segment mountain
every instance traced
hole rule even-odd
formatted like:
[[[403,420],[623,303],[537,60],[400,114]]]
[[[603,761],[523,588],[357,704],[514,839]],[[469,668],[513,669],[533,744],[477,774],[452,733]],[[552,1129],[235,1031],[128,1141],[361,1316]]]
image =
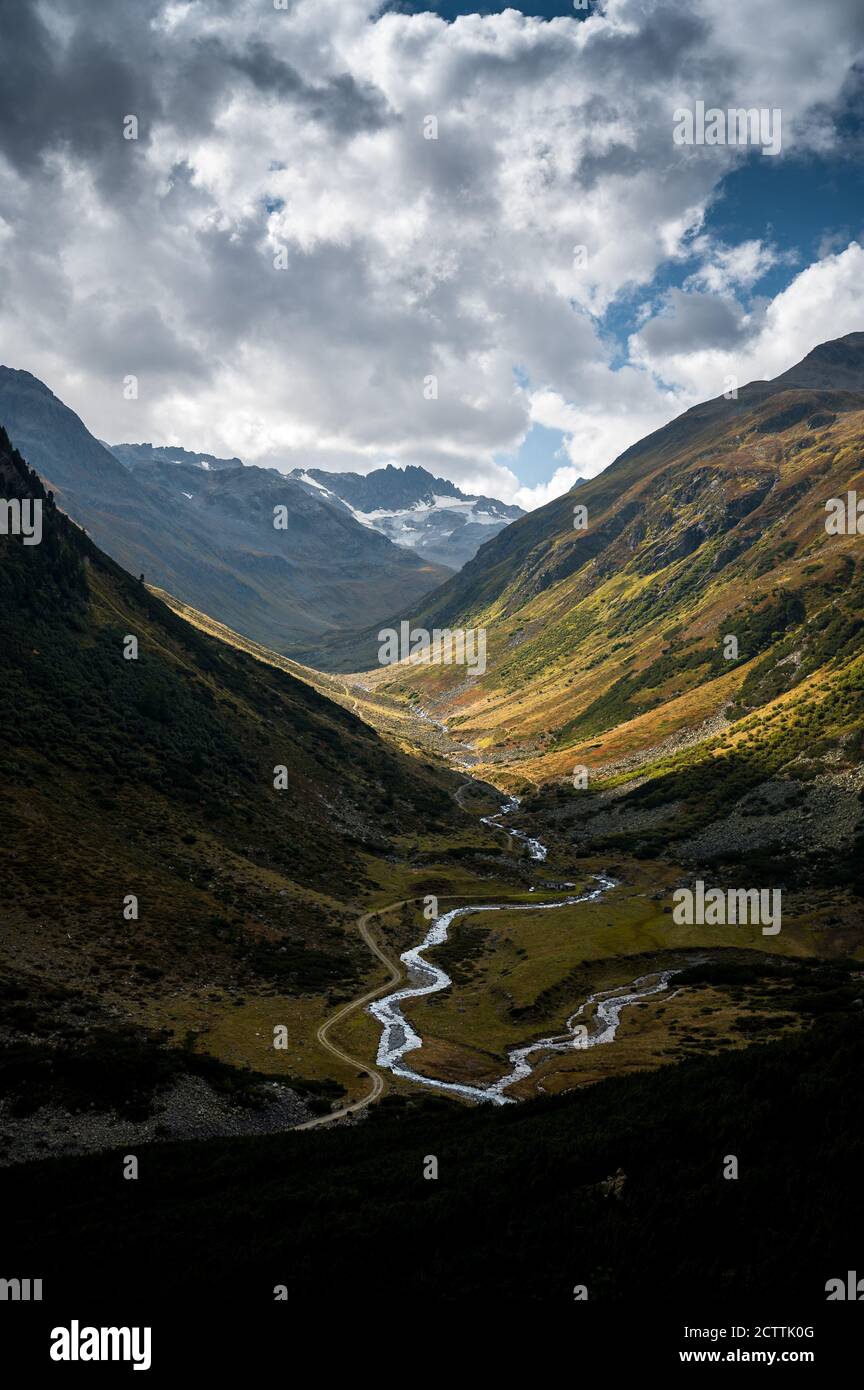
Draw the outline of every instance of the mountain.
[[[434,476],[423,468],[410,465],[402,468],[390,464],[365,476],[354,473],[331,473],[318,469],[295,469],[291,476],[331,497],[339,499],[359,522],[385,535],[392,541],[430,560],[457,570],[476,554],[479,548],[524,513],[522,509],[487,497],[465,494],[451,482]]]
[[[59,504],[120,564],[251,637],[281,651],[308,650],[327,635],[363,626],[403,602],[415,602],[450,573],[439,566],[391,544],[376,531],[359,524],[346,508],[330,505],[320,494],[277,472],[176,449],[154,450],[152,446],[118,446],[118,457],[92,436],[79,418],[30,373],[0,366],[0,422],[53,491]],[[286,507],[287,527],[276,530],[273,523],[275,506]]]
[[[699,405],[626,451],[600,476],[511,525],[410,615],[415,627],[487,629],[487,673],[468,680],[457,666],[374,667],[366,683],[430,709],[472,753],[475,772],[520,791],[556,782],[566,793],[576,768],[585,768],[590,789],[576,833],[580,841],[689,854],[771,852],[780,863],[797,854],[843,876],[861,833],[864,731],[864,575],[860,535],[828,534],[826,505],[853,492],[864,498],[864,333],[821,345],[778,378]],[[356,643],[343,660],[374,662],[375,633],[362,650]],[[587,508],[587,529],[574,527],[576,505]]]
[[[608,842],[603,859],[584,851],[584,798],[552,791],[529,798],[536,824],[551,827],[550,866],[502,864],[501,832],[460,810],[463,793],[493,809],[489,790],[397,750],[312,688],[314,676],[237,639],[218,641],[182,618],[107,556],[65,515],[0,432],[0,496],[41,502],[45,521],[39,546],[0,536],[0,718],[4,730],[0,862],[4,885],[4,930],[0,948],[0,1163],[109,1147],[105,1160],[27,1166],[67,1173],[85,1248],[118,1227],[98,1176],[89,1200],[75,1181],[154,1139],[244,1134],[250,1156],[276,1153],[261,1136],[366,1092],[379,1038],[368,1013],[340,1022],[344,1002],[365,1002],[384,975],[359,914],[373,914],[385,962],[427,934],[426,896],[496,904],[493,926],[467,922],[434,951],[452,981],[440,1000],[416,999],[411,1016],[423,1033],[426,1066],[456,1079],[494,1074],[513,1043],[557,1036],[577,1000],[676,964],[678,988],[639,1010],[618,1047],[551,1051],[540,1089],[577,1087],[576,1095],[477,1115],[395,1084],[372,1118],[303,1148],[303,1200],[332,1211],[333,1157],[342,1153],[356,1180],[357,1155],[415,1200],[419,1153],[471,1154],[478,1181],[505,1138],[507,1191],[522,1192],[536,1167],[536,1124],[563,1153],[600,1113],[617,1116],[585,1149],[579,1199],[567,1219],[590,1230],[630,1157],[619,1147],[642,1121],[655,1133],[657,1108],[698,1115],[698,1096],[718,1086],[740,1118],[742,1078],[753,1080],[747,1123],[778,1076],[817,1065],[801,1094],[815,1124],[837,1125],[835,1076],[860,1023],[860,917],[826,915],[824,894],[801,894],[778,941],[678,929],[664,903],[681,870],[651,863],[668,795],[637,803],[638,835],[609,834],[610,806],[597,797],[588,808],[592,831]],[[148,1146],[146,1163],[169,1165],[157,1210],[140,1213],[144,1230],[173,1231],[188,1211],[188,1192],[236,1170],[240,1150],[220,1143]],[[825,629],[841,659],[833,715],[855,728],[859,693],[844,659],[847,613],[838,610]],[[605,902],[568,899],[567,918],[524,910],[608,870],[618,881]],[[238,1249],[232,1217],[208,1250],[221,1267]],[[846,888],[847,860],[831,852],[831,910]],[[833,729],[818,711],[811,721],[809,753],[816,756]],[[325,1053],[320,1029],[336,1008],[341,1054]],[[278,1135],[280,1165],[294,1161],[307,1135]],[[767,1029],[782,1041],[736,1060],[734,1052]],[[318,1244],[308,1232],[298,1290]],[[666,1084],[645,1074],[676,1063]],[[776,1164],[765,1163],[761,1181],[776,1186]],[[687,1140],[703,1165],[699,1126]],[[671,1210],[682,1185],[664,1188]],[[284,1028],[287,1047],[277,1052],[273,1037]],[[699,799],[718,794],[703,778]],[[124,659],[134,635],[138,656]]]
[[[138,469],[147,470],[161,464],[172,464],[197,468],[205,471],[243,468],[243,461],[236,457],[227,459],[204,453],[196,453],[177,446],[155,446],[150,443],[112,445],[105,443],[104,446],[128,469],[133,473]]]
[[[230,1094],[248,1089],[250,1061],[272,1077],[296,1074],[307,1091],[340,1092],[326,1054],[303,1050],[331,995],[354,992],[371,967],[368,949],[356,932],[357,904],[399,871],[405,837],[433,837],[469,821],[450,795],[457,778],[392,750],[364,723],[299,680],[191,627],[104,553],[60,508],[0,429],[0,496],[41,502],[44,534],[37,545],[0,533],[0,713],[4,794],[0,846],[5,908],[0,958],[0,1091],[23,1117],[60,1098],[67,1109],[143,1109],[152,1088],[190,1069]],[[273,1024],[289,1028],[291,1051],[273,1054]],[[189,1040],[209,1038],[209,1062]],[[344,1085],[362,1085],[349,1067]],[[124,658],[134,636],[138,656]]]
[[[586,532],[574,529],[572,491],[524,517],[415,611],[416,621],[439,626],[466,614],[498,604],[508,614],[590,566],[594,570],[635,568],[640,574],[660,573],[666,563],[695,554],[703,545],[755,514],[740,534],[749,536],[760,507],[787,473],[806,474],[800,454],[805,444],[821,455],[830,451],[831,434],[814,439],[815,432],[832,427],[836,420],[860,410],[864,388],[864,332],[816,348],[805,360],[772,382],[753,382],[740,390],[737,399],[718,398],[696,406],[625,451],[600,475],[579,487],[578,503],[588,508],[590,522]],[[720,484],[735,497],[726,511],[709,494]],[[654,525],[640,513],[644,505],[654,511]],[[781,468],[788,454],[795,462],[795,469]],[[676,503],[683,503],[679,514],[672,514]],[[687,474],[679,485],[675,473]]]

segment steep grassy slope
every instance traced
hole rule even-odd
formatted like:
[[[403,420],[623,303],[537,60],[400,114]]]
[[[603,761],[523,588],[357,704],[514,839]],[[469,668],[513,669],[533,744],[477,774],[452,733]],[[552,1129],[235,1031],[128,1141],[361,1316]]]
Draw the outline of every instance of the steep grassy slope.
[[[82,1055],[122,1022],[167,1027],[178,1042],[195,1023],[214,1028],[226,1013],[243,1021],[232,1030],[234,1056],[242,1060],[275,1022],[295,1023],[300,1037],[311,1039],[332,995],[351,993],[370,970],[370,954],[356,934],[357,906],[390,874],[399,842],[473,828],[450,795],[455,778],[391,750],[367,725],[291,676],[195,630],[99,550],[53,502],[0,431],[0,496],[41,499],[44,518],[43,542],[27,547],[18,536],[0,536],[0,717],[4,795],[0,815],[0,871],[4,885],[0,1027],[18,1040],[7,1059],[12,1089],[41,1096],[53,1051],[69,1033],[53,1036],[45,1000],[91,1024],[75,1032]],[[242,1013],[241,1004],[269,998],[269,1013]],[[123,659],[129,637],[138,639],[138,659]],[[320,1076],[326,1057],[310,1060],[307,1075]],[[274,787],[275,768],[285,767],[285,787]],[[123,913],[131,894],[137,899],[137,916]]]
[[[328,699],[358,714],[362,720],[384,736],[391,744],[414,757],[431,758],[437,762],[457,757],[466,750],[447,736],[446,732],[434,721],[423,719],[402,701],[382,691],[371,690],[360,681],[307,666],[248,639],[162,590],[149,586],[172,610],[201,631],[216,637],[222,642],[240,649],[310,685]],[[491,805],[498,806],[500,799],[494,796]]]
[[[428,953],[453,979],[445,993],[412,1003],[409,1017],[425,1042],[411,1063],[419,1073],[445,1080],[488,1084],[508,1071],[507,1050],[516,1044],[560,1033],[574,1006],[598,989],[618,988],[653,970],[686,966],[689,951],[706,951],[728,962],[711,997],[680,986],[625,1013],[614,1046],[547,1056],[512,1093],[520,1099],[664,1064],[695,1051],[745,1046],[754,1032],[800,1028],[801,1001],[779,986],[783,967],[769,959],[768,967],[778,978],[767,1016],[762,958],[781,955],[799,971],[837,983],[864,951],[858,884],[864,848],[855,832],[864,809],[854,788],[846,785],[856,761],[856,747],[823,738],[833,756],[824,768],[818,756],[797,764],[797,780],[776,778],[776,788],[765,780],[790,760],[789,748],[744,741],[737,757],[724,757],[721,739],[705,743],[701,770],[680,754],[677,773],[636,781],[631,793],[626,772],[605,778],[606,791],[580,793],[555,783],[524,801],[523,821],[554,847],[546,868],[552,881],[586,882],[599,869],[611,870],[619,886],[601,900],[547,913],[507,912],[461,919],[452,925],[447,943]],[[672,847],[686,860],[681,838],[704,826],[703,861],[713,881],[741,881],[742,865],[709,824],[718,817],[762,849],[749,855],[746,875],[785,885],[782,935],[764,938],[759,927],[679,927],[670,916],[670,894],[682,878],[681,864],[661,862],[657,854]],[[457,760],[466,754],[438,728],[382,692],[370,692],[355,681],[305,668],[219,628],[220,639],[251,650],[357,712],[395,745]],[[375,1058],[379,1026],[360,1012],[337,1032],[354,1056]],[[388,925],[386,939],[394,955],[426,932],[418,912],[407,932]],[[766,852],[782,822],[798,843],[777,856]],[[459,795],[480,814],[492,808],[492,800],[466,784]],[[799,723],[783,723],[768,718],[764,735],[794,737]],[[212,621],[169,598],[171,605],[203,630],[215,630]],[[831,805],[815,824],[809,805],[816,798]],[[837,822],[847,826],[841,848],[831,842]],[[815,716],[802,709],[802,729]],[[522,903],[538,902],[525,892]]]
[[[60,506],[92,535],[97,544],[133,574],[141,574],[248,636],[281,650],[306,649],[330,633],[358,627],[402,601],[415,602],[450,574],[448,570],[397,546],[359,522],[344,508],[278,472],[254,467],[200,468],[194,459],[160,465],[158,459],[131,472],[88,432],[82,421],[31,374],[0,366],[0,422],[54,493]],[[274,507],[285,506],[287,526],[274,529]]]
[[[486,676],[468,680],[460,667],[377,669],[368,679],[379,688],[435,706],[455,736],[476,745],[480,772],[517,786],[567,777],[578,763],[594,770],[627,760],[631,768],[692,730],[708,731],[798,690],[833,687],[846,670],[846,727],[858,727],[855,662],[862,647],[860,537],[825,534],[826,502],[864,485],[864,333],[818,348],[801,366],[772,383],[754,383],[734,399],[699,406],[630,450],[599,477],[509,527],[411,617],[417,627],[486,627],[490,657]],[[587,507],[588,529],[574,529],[574,506]],[[726,637],[737,639],[737,655],[730,655]]]

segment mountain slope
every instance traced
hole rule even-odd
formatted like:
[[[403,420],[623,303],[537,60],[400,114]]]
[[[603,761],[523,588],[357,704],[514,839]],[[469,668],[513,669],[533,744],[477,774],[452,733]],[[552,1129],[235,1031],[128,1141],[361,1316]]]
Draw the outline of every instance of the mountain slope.
[[[360,626],[404,599],[416,602],[448,572],[395,546],[295,481],[274,471],[242,466],[234,459],[225,467],[209,467],[208,456],[172,451],[170,463],[160,452],[145,453],[140,445],[133,469],[122,464],[45,385],[27,373],[0,367],[0,421],[55,494],[58,502],[119,563],[250,636],[282,651],[311,646],[327,634]],[[275,506],[285,506],[288,522],[284,530],[273,527]]]
[[[738,797],[731,783],[722,788],[718,769],[742,771],[745,748],[763,752],[743,774],[739,792],[807,756],[815,745],[853,779],[845,791],[834,787],[834,808],[850,803],[844,836],[854,834],[860,769],[862,610],[864,585],[859,536],[826,533],[826,502],[864,489],[864,334],[855,334],[817,349],[777,381],[752,383],[734,400],[702,404],[630,449],[575,496],[588,510],[588,529],[574,530],[574,494],[563,497],[509,527],[411,617],[418,627],[486,627],[489,657],[486,675],[468,681],[460,667],[377,668],[367,683],[431,707],[456,737],[474,745],[478,772],[515,787],[571,778],[574,767],[587,767],[593,787],[622,783],[636,775],[663,780],[674,761],[680,779],[666,782],[667,794],[688,791],[689,845],[708,811],[734,813]],[[828,774],[831,768],[811,764],[810,776]]]
[[[217,1056],[245,1061],[257,1054],[270,1074],[298,1074],[312,1085],[333,1076],[324,1053],[306,1045],[333,992],[350,994],[370,970],[370,955],[356,932],[356,912],[381,878],[391,879],[404,836],[433,836],[467,821],[450,794],[455,778],[393,752],[366,725],[301,682],[193,629],[101,551],[58,507],[0,430],[0,495],[42,501],[42,543],[28,547],[16,535],[0,536],[0,714],[4,794],[0,823],[0,868],[4,884],[4,926],[0,951],[0,1067],[4,1091],[28,1112],[59,1085],[70,1101],[92,1086],[102,1096],[101,1071],[108,1065],[117,1103],[174,1066],[183,1037],[214,1031]],[[291,1053],[267,1050],[276,1023],[289,1027]],[[146,1029],[167,1030],[176,1050],[168,1055]],[[138,639],[137,659],[124,659],[130,637]],[[108,1063],[118,1049],[129,1066]]]
[[[365,475],[296,469],[292,476],[332,497],[341,500],[361,523],[382,533],[395,543],[453,569],[458,569],[510,522],[524,515],[522,509],[487,497],[466,494],[448,480],[436,478],[425,469],[414,466],[398,468],[391,464]]]
[[[715,474],[689,480],[688,518],[672,517],[667,504],[661,520],[679,533],[679,545],[702,544],[697,531],[680,538],[689,521],[697,520],[702,501],[711,515],[703,539],[729,523],[735,525],[762,500],[748,485],[761,481],[769,492],[777,481],[776,452],[768,454],[775,435],[779,444],[800,449],[800,440],[833,423],[830,415],[858,411],[864,401],[864,332],[818,347],[801,363],[772,382],[756,382],[743,387],[734,401],[722,397],[696,406],[627,450],[605,471],[579,488],[578,503],[588,508],[590,525],[584,533],[573,529],[573,511],[577,501],[570,492],[521,519],[415,612],[416,622],[443,626],[493,605],[508,612],[581,569],[610,548],[625,531],[634,551],[642,546],[644,526],[635,516],[645,500],[653,504],[659,484],[675,486],[672,471],[700,462],[719,466],[725,484],[738,468],[741,484],[726,516],[709,506],[705,488],[713,488]],[[652,558],[663,561],[668,551],[661,548]],[[797,425],[794,436],[785,437],[786,431]]]
[[[212,470],[235,469],[243,467],[243,461],[236,457],[222,458],[209,454],[190,451],[178,446],[155,446],[149,443],[135,444],[106,444],[105,446],[131,473],[140,470],[145,477],[147,471],[158,465],[182,465],[206,471]]]

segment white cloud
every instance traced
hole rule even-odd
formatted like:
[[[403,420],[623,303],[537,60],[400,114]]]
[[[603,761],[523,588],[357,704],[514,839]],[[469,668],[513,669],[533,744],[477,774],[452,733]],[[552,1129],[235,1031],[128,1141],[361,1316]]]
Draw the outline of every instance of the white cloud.
[[[609,0],[605,16],[545,23],[513,11],[446,24],[435,15],[378,15],[375,0],[298,0],[284,12],[251,0],[98,2],[99,25],[83,0],[21,0],[21,42],[6,64],[18,74],[16,121],[1,135],[0,357],[41,376],[102,438],[171,442],[282,466],[372,469],[385,459],[422,464],[474,489],[530,501],[567,488],[572,474],[590,475],[697,395],[714,394],[723,365],[771,358],[770,332],[788,334],[773,352],[789,366],[793,342],[812,348],[830,315],[806,271],[794,282],[810,306],[795,319],[792,296],[769,306],[736,303],[776,261],[776,251],[757,240],[721,247],[700,233],[706,209],[740,150],[674,150],[671,111],[690,95],[724,106],[763,102],[783,107],[784,152],[834,138],[828,117],[860,40],[860,12],[850,0],[814,10],[807,0],[761,0],[760,29],[772,42],[755,44],[749,8],[712,0]],[[632,365],[615,371],[596,316],[673,261],[700,258],[687,289],[639,330]],[[514,453],[533,422],[554,422],[565,432],[568,461],[541,489],[524,489],[495,458]],[[125,143],[115,111],[140,113],[142,139]],[[830,256],[818,284],[851,290]],[[138,402],[123,400],[122,378],[131,371],[141,379]],[[438,140],[422,138],[427,115],[438,117]],[[438,400],[424,399],[424,379],[438,377]],[[287,268],[273,268],[282,246]]]
[[[580,477],[578,469],[571,465],[556,469],[551,479],[546,482],[532,487],[522,486],[517,489],[511,498],[506,499],[528,511],[533,510],[562,495],[571,489]]]
[[[595,365],[585,374],[589,377],[590,405],[581,407],[567,402],[555,392],[534,393],[531,400],[531,421],[564,432],[564,449],[572,466],[559,469],[551,481],[534,492],[543,501],[566,490],[579,477],[593,477],[629,446],[667,421],[683,407],[678,399],[658,385],[647,371],[626,367],[613,371],[607,367]]]
[[[790,253],[780,253],[777,248],[758,239],[750,239],[732,246],[715,243],[708,236],[694,239],[692,250],[703,257],[702,265],[685,281],[685,288],[694,288],[720,294],[739,289],[750,289],[770,270],[781,263],[792,263]]]
[[[646,369],[673,386],[687,405],[722,394],[727,376],[735,376],[739,384],[773,378],[795,364],[818,344],[864,327],[864,249],[854,241],[843,252],[830,255],[801,271],[765,308],[742,335],[740,344],[720,350],[710,345],[696,346],[689,342],[685,350],[677,350],[674,341],[658,350],[650,345],[650,323],[631,339],[631,356]]]

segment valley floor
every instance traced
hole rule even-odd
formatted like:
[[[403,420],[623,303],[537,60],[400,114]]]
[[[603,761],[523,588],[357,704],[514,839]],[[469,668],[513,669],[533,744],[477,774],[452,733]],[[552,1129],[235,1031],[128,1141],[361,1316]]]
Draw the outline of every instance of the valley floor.
[[[16,1046],[23,1027],[41,1069],[35,1089],[28,1062],[12,1063],[13,1094],[0,1113],[5,1163],[134,1143],[264,1133],[300,1126],[358,1126],[383,1095],[412,1100],[441,1086],[451,1107],[471,1097],[447,1087],[487,1088],[507,1074],[514,1050],[562,1037],[577,1016],[592,1031],[602,1011],[596,996],[668,975],[667,987],[628,1003],[602,1046],[551,1046],[532,1052],[530,1069],[501,1098],[522,1102],[694,1058],[733,1053],[759,1040],[807,1034],[826,1015],[848,1015],[863,1007],[864,920],[859,899],[845,886],[793,881],[785,890],[781,934],[766,938],[757,927],[679,926],[672,920],[672,893],[702,873],[717,882],[740,883],[741,867],[708,862],[712,835],[724,850],[739,853],[718,821],[705,825],[688,860],[658,849],[677,804],[631,805],[641,785],[639,759],[612,766],[609,788],[583,800],[559,784],[530,796],[502,818],[502,791],[471,776],[478,753],[452,736],[441,717],[361,676],[332,676],[311,670],[266,650],[163,594],[179,616],[265,669],[281,670],[362,718],[394,748],[463,771],[450,785],[453,815],[432,817],[423,833],[391,831],[382,845],[361,850],[362,869],[353,898],[297,889],[283,874],[239,858],[233,862],[199,834],[187,877],[200,877],[203,852],[209,888],[225,885],[256,922],[256,951],[272,940],[268,904],[285,897],[288,919],[303,913],[305,941],[343,941],[344,961],[313,953],[310,967],[327,975],[318,986],[284,988],[267,970],[280,962],[275,945],[256,972],[225,978],[218,960],[196,960],[169,986],[156,966],[133,964],[132,988],[102,977],[104,954],[92,947],[97,993],[56,992],[54,1006],[33,1009],[35,971],[49,964],[37,903],[18,927],[16,974],[0,1001],[0,1022]],[[861,776],[840,768],[811,778],[805,799],[789,805],[764,782],[745,813],[726,811],[752,846],[767,823],[775,840],[780,822],[800,837],[848,835]],[[400,958],[424,939],[431,919],[464,904],[498,906],[455,919],[446,939],[423,954],[444,985],[403,1005],[405,1023],[421,1042],[396,1069],[379,1057],[383,1029],[368,1004],[394,988],[417,983]],[[83,1037],[121,1058],[136,1080],[130,1104],[121,1070],[81,1106],[98,1053],[76,1060],[71,1072],[56,1049],[46,1073],[44,1047],[56,1048],[51,1010]],[[719,732],[701,723],[676,738],[676,749],[699,747]],[[594,899],[568,903],[605,877],[612,884]],[[549,849],[543,857],[531,857],[532,838]],[[144,1033],[131,1038],[121,1031],[130,1020]],[[56,1096],[43,1079],[50,1074],[62,1082]],[[176,906],[167,898],[158,911],[169,916]]]

